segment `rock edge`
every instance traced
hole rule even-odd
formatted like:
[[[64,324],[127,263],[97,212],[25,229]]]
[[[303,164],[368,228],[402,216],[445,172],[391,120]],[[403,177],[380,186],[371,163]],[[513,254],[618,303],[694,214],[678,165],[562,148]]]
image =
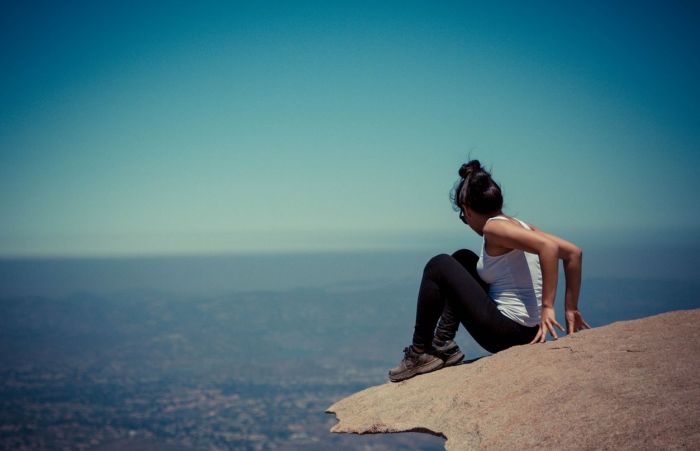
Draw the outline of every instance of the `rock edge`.
[[[425,432],[444,437],[446,450],[551,448],[582,449],[620,448],[653,449],[700,449],[700,383],[697,376],[700,365],[700,309],[671,312],[637,320],[623,321],[584,331],[543,344],[517,346],[470,363],[444,369],[397,383],[388,383],[368,388],[334,403],[326,412],[336,414],[339,421],[330,431],[348,433]]]

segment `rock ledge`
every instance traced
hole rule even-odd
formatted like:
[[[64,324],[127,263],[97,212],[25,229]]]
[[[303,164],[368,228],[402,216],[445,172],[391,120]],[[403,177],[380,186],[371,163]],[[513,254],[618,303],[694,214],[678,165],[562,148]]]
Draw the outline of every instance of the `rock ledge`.
[[[518,346],[471,363],[444,369],[397,383],[388,383],[363,390],[339,401],[328,408],[327,412],[336,414],[339,421],[330,431],[352,433],[425,432],[444,437],[447,450],[544,448],[549,449],[700,449],[700,315],[700,309],[666,313],[638,320],[620,322],[584,331],[543,344]]]

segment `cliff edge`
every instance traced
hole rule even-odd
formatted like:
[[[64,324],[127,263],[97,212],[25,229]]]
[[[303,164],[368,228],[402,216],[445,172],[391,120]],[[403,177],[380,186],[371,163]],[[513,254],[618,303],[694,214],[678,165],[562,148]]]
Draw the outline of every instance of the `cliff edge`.
[[[700,449],[700,309],[666,313],[638,320],[624,321],[584,331],[543,344],[518,346],[470,363],[444,369],[397,383],[388,383],[363,390],[339,401],[328,408],[327,412],[336,414],[339,421],[330,431],[357,434],[413,431],[426,432],[445,437],[447,450],[493,449]]]

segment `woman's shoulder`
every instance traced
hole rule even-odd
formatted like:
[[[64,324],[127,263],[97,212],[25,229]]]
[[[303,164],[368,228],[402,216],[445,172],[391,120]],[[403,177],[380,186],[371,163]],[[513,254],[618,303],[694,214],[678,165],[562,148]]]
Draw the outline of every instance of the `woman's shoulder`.
[[[514,216],[510,216],[502,214],[487,219],[486,223],[492,220],[497,220],[506,221],[514,225],[521,226],[528,229],[534,230],[534,227],[531,225]]]

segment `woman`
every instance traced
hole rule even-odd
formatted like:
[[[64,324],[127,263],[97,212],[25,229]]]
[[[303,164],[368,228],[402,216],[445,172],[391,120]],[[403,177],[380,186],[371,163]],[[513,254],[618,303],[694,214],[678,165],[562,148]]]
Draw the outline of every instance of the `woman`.
[[[556,339],[555,327],[565,331],[556,320],[554,305],[558,274],[558,260],[562,259],[566,278],[565,315],[568,334],[590,327],[577,309],[581,281],[582,251],[576,245],[502,213],[503,198],[500,187],[477,160],[471,160],[459,169],[461,179],[455,187],[452,197],[453,204],[460,212],[460,219],[484,239],[480,257],[468,250],[461,250],[451,256],[444,254],[438,255],[429,260],[425,267],[418,295],[416,319],[412,345],[404,349],[404,357],[399,366],[390,370],[389,374],[391,381],[398,381],[462,362],[464,355],[453,341],[460,322],[480,345],[488,351],[494,353],[515,345],[545,342],[548,331]]]

